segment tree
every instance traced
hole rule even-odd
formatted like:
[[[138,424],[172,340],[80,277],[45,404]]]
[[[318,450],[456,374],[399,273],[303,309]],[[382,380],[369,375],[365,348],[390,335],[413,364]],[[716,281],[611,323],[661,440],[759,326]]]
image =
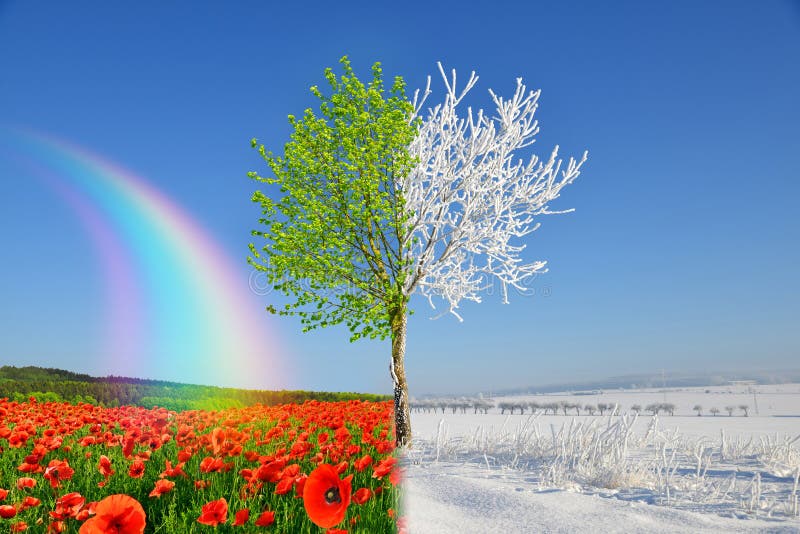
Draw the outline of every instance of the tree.
[[[733,415],[732,414],[735,409],[735,407],[733,406],[726,406],[725,409],[728,413],[729,417]]]
[[[743,413],[745,417],[748,417],[748,413],[749,407],[748,405],[742,404],[743,405],[739,405],[739,408]]]
[[[720,412],[720,411],[717,407],[713,407],[709,410],[712,415],[716,417]]]
[[[639,414],[642,410],[642,409],[641,405],[637,404],[633,404],[635,405],[632,405],[631,410],[637,414]]]
[[[701,405],[698,404],[693,407],[694,412],[695,411],[696,411],[698,416],[701,416],[702,412],[703,409]]]
[[[261,205],[263,229],[252,234],[265,240],[260,249],[251,243],[249,263],[266,274],[269,284],[294,300],[271,313],[300,316],[304,331],[345,322],[351,332],[351,342],[363,337],[391,339],[390,372],[394,386],[396,443],[400,446],[411,444],[411,429],[404,361],[410,298],[415,292],[429,299],[444,298],[454,316],[462,298],[479,302],[488,277],[499,280],[507,303],[507,286],[522,289],[529,278],[545,270],[545,261],[522,262],[520,255],[525,246],[512,244],[512,238],[521,238],[538,228],[534,218],[551,212],[548,204],[557,198],[562,188],[576,179],[587,154],[579,162],[571,158],[563,170],[557,147],[545,163],[533,155],[527,163],[516,161],[514,151],[530,145],[539,131],[534,117],[540,92],[529,92],[519,79],[514,97],[506,101],[489,91],[497,107],[498,119],[490,119],[481,111],[460,119],[455,108],[478,80],[474,73],[460,94],[439,65],[447,91],[444,102],[420,116],[431,82],[421,98],[406,99],[404,79],[396,76],[389,95],[385,97],[380,64],[372,66],[373,79],[367,87],[358,79],[346,57],[340,61],[345,73],[338,78],[329,68],[324,72],[332,93],[327,97],[315,86],[310,90],[320,101],[320,117],[308,108],[301,119],[288,117],[294,130],[282,156],[275,156],[252,139],[274,176],[265,178],[251,171],[250,177],[268,185],[272,192],[257,191],[252,199]]]

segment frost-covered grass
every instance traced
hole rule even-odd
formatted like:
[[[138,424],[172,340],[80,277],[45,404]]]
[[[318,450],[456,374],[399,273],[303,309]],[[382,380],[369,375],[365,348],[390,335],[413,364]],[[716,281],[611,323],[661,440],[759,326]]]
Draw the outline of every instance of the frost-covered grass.
[[[759,392],[760,416],[688,416],[693,405],[716,395],[699,391],[670,392],[669,397],[678,399],[677,405],[684,408],[685,416],[653,416],[620,410],[620,401],[610,416],[574,416],[531,414],[500,415],[498,408],[486,414],[414,413],[415,446],[407,457],[412,474],[417,467],[425,469],[463,465],[465,472],[523,480],[517,491],[548,492],[552,490],[612,497],[630,503],[644,503],[675,510],[735,518],[765,520],[800,529],[799,489],[800,469],[800,418],[791,415],[800,413],[800,388],[794,385],[777,389],[775,398]],[[638,403],[663,392],[652,391],[628,397]],[[716,393],[723,401],[744,393],[720,391]],[[779,416],[763,415],[774,410]],[[603,398],[614,398],[609,392]]]

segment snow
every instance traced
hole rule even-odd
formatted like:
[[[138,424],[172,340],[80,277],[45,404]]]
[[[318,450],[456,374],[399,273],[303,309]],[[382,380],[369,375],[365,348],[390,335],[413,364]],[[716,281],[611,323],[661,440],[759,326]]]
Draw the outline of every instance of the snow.
[[[410,533],[527,532],[800,532],[800,519],[797,515],[797,479],[800,469],[800,433],[800,384],[775,386],[668,389],[665,400],[678,406],[674,416],[605,416],[501,415],[496,408],[488,414],[413,413],[414,448],[405,455],[406,475],[403,488],[408,528]],[[497,398],[493,401],[578,402],[619,404],[624,411],[634,404],[665,402],[662,390],[605,391],[592,396],[568,394]],[[750,404],[750,416],[705,415],[699,418],[691,409],[696,403],[704,406],[704,415],[711,406]],[[758,403],[758,415],[754,415],[753,389]],[[604,452],[588,454],[590,449]]]
[[[607,497],[556,490],[535,490],[522,474],[503,472],[491,473],[476,467],[452,463],[441,463],[436,465],[413,466],[408,469],[404,486],[409,533],[416,534],[477,533],[531,533],[536,532],[559,533],[590,532],[623,533],[701,533],[746,532],[795,533],[800,530],[800,524],[789,525],[776,521],[728,518]]]

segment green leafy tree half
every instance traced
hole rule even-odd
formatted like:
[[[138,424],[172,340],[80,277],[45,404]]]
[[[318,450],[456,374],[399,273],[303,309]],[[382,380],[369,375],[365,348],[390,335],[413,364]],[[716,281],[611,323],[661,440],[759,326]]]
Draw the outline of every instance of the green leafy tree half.
[[[408,149],[418,127],[412,119],[414,108],[406,96],[404,79],[396,77],[387,95],[379,62],[372,66],[372,80],[366,86],[356,76],[346,56],[340,60],[344,73],[338,77],[330,68],[325,71],[329,95],[314,86],[310,90],[320,101],[318,114],[308,108],[301,119],[289,115],[289,121],[294,130],[282,156],[276,156],[252,139],[273,175],[265,178],[252,171],[248,176],[267,185],[267,190],[254,192],[252,200],[262,205],[261,229],[252,233],[264,240],[260,248],[251,243],[249,263],[265,274],[271,287],[292,298],[282,308],[267,307],[271,313],[299,316],[304,331],[344,323],[349,327],[352,342],[360,338],[393,338],[393,359],[392,372],[395,383],[396,437],[398,444],[405,444],[410,438],[406,383],[402,357],[409,297],[403,291],[410,261],[406,252],[410,245],[407,210],[397,186],[414,165]]]

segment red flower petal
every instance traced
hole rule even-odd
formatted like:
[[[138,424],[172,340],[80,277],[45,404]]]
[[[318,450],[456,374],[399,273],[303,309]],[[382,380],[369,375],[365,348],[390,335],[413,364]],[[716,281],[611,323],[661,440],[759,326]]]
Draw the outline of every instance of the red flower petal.
[[[271,511],[263,511],[255,522],[255,526],[269,526],[275,523],[275,512]]]
[[[329,528],[341,523],[344,518],[351,499],[351,486],[352,474],[341,481],[335,468],[328,464],[321,464],[307,478],[303,492],[304,506],[311,521],[320,527]]]

